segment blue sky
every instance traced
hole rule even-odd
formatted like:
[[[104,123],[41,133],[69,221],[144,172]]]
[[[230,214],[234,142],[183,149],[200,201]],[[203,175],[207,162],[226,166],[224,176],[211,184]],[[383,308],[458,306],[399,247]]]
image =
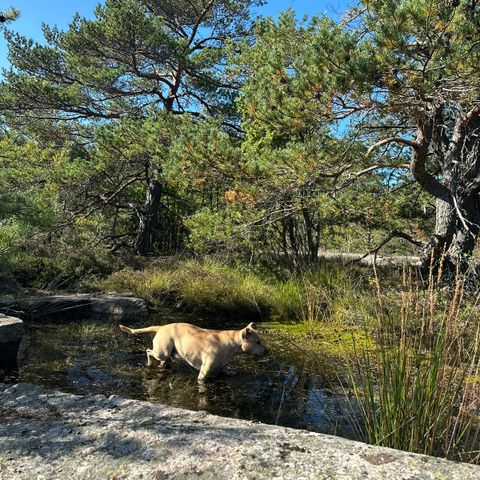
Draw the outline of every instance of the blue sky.
[[[16,7],[21,13],[21,18],[9,26],[10,28],[30,38],[41,41],[43,37],[41,28],[42,22],[64,29],[68,26],[73,16],[77,12],[86,17],[92,17],[95,6],[99,3],[99,0],[11,0],[10,2],[0,1],[0,11],[5,10],[12,6]],[[332,17],[338,18],[347,7],[349,2],[345,0],[270,0],[268,4],[257,10],[259,14],[277,16],[279,12],[290,7],[296,11],[299,19],[306,15],[312,15],[320,13],[325,13]],[[7,51],[5,40],[0,37],[0,67],[8,67]]]

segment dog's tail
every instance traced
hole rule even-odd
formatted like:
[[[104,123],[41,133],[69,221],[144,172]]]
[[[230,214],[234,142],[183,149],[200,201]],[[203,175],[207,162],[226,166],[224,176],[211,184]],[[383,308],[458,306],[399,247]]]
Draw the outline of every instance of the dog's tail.
[[[160,326],[153,326],[142,328],[136,329],[132,329],[128,327],[119,324],[119,328],[123,331],[132,334],[137,334],[151,332],[156,332],[162,327]]]

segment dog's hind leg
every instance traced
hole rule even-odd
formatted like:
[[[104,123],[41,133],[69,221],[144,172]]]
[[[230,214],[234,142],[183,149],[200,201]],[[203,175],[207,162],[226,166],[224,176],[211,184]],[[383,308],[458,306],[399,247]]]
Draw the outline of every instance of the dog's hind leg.
[[[147,367],[151,368],[155,367],[155,366],[159,360],[153,355],[153,351],[151,349],[147,349],[146,351],[147,361]]]
[[[146,349],[147,359],[147,366],[151,367],[155,366],[157,360],[159,363],[159,368],[163,368],[166,367],[167,362],[170,358],[174,345],[173,341],[170,339],[163,340],[165,339],[155,337],[153,343],[153,349]]]

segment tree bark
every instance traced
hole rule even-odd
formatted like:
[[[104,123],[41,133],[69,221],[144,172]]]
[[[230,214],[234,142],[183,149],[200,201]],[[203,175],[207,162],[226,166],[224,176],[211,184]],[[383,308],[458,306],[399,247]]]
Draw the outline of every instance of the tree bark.
[[[436,207],[435,228],[434,233],[425,247],[422,257],[422,264],[424,268],[438,267],[443,260],[451,244],[456,227],[456,216],[453,207],[448,203],[440,199],[436,199]]]
[[[453,236],[452,241],[448,250],[448,257],[455,267],[464,272],[468,267],[475,247],[479,232],[480,216],[480,202],[478,197],[474,200],[473,198],[468,207],[463,208],[465,219],[467,223],[468,229],[464,228],[463,223],[455,232]]]
[[[461,209],[463,221],[455,208],[444,202],[437,200],[436,205],[436,222],[434,234],[424,251],[423,260],[423,266],[426,268],[434,267],[436,270],[441,264],[446,273],[465,272],[468,268],[476,243],[478,237],[480,220],[480,202],[478,198],[474,199],[472,198],[468,200],[467,205],[463,201],[458,207]]]
[[[160,201],[162,193],[162,183],[157,179],[149,179],[146,198],[143,210],[139,216],[139,224],[137,229],[137,233],[134,245],[135,251],[138,255],[146,256],[154,254],[153,242],[157,224]]]
[[[450,141],[444,155],[440,159],[439,163],[441,170],[441,189],[428,190],[436,196],[436,214],[435,231],[424,252],[423,259],[423,266],[438,268],[441,264],[447,273],[465,272],[468,268],[476,243],[480,229],[480,118],[472,115],[473,110],[464,117],[458,118]],[[437,152],[441,150],[442,145],[434,144],[434,148]],[[438,135],[433,137],[438,139],[442,137]],[[418,155],[418,151],[413,154]]]

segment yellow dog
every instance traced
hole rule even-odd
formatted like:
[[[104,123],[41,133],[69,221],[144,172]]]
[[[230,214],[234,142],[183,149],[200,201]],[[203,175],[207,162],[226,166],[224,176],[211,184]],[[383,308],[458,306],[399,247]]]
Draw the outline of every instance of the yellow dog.
[[[202,382],[205,378],[217,375],[235,355],[242,352],[261,357],[268,353],[267,349],[262,345],[258,334],[253,328],[252,323],[240,330],[219,330],[205,329],[186,323],[174,323],[162,326],[156,326],[134,329],[119,325],[120,329],[131,334],[137,334],[151,332],[156,332],[153,342],[153,348],[146,350],[148,367],[154,366],[153,358],[160,362],[160,367],[165,366],[166,361],[175,353],[193,367],[199,371],[198,380]]]

